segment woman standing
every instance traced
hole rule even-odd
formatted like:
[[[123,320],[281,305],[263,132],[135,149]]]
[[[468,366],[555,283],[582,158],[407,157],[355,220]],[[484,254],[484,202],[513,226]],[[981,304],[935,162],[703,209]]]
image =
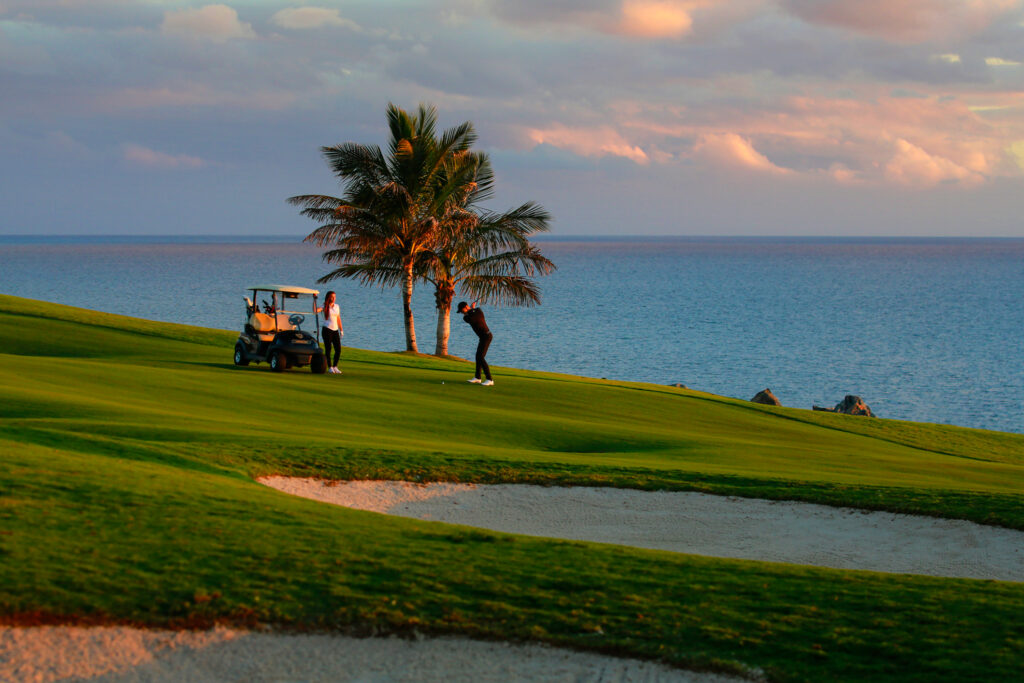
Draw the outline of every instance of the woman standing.
[[[334,351],[333,359],[328,372],[335,374],[342,374],[341,370],[337,367],[341,349],[341,338],[344,334],[340,316],[340,309],[336,302],[336,296],[334,291],[328,291],[325,296],[323,307],[316,310],[323,313],[324,321],[322,328],[323,340],[325,348],[325,355],[330,359],[332,346]]]

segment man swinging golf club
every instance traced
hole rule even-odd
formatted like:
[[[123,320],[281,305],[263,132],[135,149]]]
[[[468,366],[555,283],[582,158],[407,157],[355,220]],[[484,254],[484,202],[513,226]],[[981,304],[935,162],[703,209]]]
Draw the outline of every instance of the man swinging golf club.
[[[487,325],[482,310],[476,307],[476,300],[471,305],[463,301],[458,304],[457,312],[463,315],[463,320],[470,325],[479,338],[475,357],[476,363],[475,376],[467,382],[491,387],[494,383],[492,379],[489,367],[485,359],[487,351],[493,337]],[[486,379],[481,380],[481,372],[482,370]]]

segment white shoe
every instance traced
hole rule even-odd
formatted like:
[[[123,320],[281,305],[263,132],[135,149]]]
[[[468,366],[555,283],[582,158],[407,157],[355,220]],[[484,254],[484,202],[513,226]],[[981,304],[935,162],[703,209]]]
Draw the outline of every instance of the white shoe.
[[[488,380],[484,380],[481,384],[483,386],[494,386],[494,382],[490,379],[486,379]]]
[[[479,384],[481,383],[481,379],[475,377],[468,380],[467,381],[468,383],[475,384]]]

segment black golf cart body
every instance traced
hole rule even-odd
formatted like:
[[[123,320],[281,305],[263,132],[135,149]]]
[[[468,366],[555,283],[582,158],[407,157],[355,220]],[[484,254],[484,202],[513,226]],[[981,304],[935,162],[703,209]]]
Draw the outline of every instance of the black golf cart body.
[[[235,345],[234,363],[243,367],[251,362],[267,362],[274,371],[281,372],[288,368],[310,366],[312,373],[321,374],[327,371],[327,360],[320,346],[317,306],[318,290],[286,285],[260,285],[246,288],[251,292],[251,297],[243,297],[246,305],[246,316],[244,328]]]

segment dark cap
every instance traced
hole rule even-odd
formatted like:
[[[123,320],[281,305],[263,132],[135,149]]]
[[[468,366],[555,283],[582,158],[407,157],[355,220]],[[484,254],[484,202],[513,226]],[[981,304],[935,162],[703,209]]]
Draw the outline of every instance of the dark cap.
[[[458,303],[457,308],[457,312],[461,313],[464,309],[468,308],[468,303],[464,301]]]

